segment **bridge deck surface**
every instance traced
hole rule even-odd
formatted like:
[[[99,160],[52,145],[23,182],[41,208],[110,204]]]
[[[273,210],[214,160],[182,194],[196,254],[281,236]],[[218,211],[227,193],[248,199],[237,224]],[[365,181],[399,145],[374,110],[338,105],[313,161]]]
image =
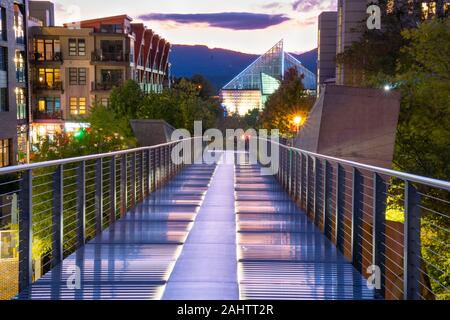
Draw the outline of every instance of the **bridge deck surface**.
[[[19,295],[20,299],[240,299],[374,299],[373,291],[367,288],[365,280],[283,191],[273,177],[261,176],[259,165],[229,165],[221,163],[217,166],[205,165],[193,165],[188,167],[165,187],[156,192],[104,232],[81,248]],[[80,272],[80,289],[74,289],[66,284],[73,275],[76,266]]]

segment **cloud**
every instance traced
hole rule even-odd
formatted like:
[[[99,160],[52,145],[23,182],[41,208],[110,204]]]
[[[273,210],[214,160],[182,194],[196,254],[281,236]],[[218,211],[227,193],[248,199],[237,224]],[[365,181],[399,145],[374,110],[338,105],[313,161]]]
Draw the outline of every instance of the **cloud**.
[[[283,7],[284,5],[278,2],[272,2],[270,3],[264,4],[260,6],[260,8],[265,9],[279,9]]]
[[[297,0],[292,3],[292,9],[296,11],[307,12],[316,11],[331,10],[335,10],[337,5],[337,3],[336,5],[337,0]]]
[[[168,21],[185,24],[205,23],[212,27],[236,30],[252,30],[265,29],[269,27],[277,25],[290,20],[290,18],[281,14],[270,14],[241,12],[224,12],[222,13],[210,13],[190,14],[150,13],[139,16],[138,18],[147,21]]]

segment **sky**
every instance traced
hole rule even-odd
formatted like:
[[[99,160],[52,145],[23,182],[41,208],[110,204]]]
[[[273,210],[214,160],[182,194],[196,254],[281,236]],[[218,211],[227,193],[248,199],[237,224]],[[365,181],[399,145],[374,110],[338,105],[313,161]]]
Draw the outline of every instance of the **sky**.
[[[134,22],[143,22],[173,44],[200,45],[205,45],[211,48],[223,48],[247,53],[262,54],[281,39],[285,39],[285,49],[291,52],[301,53],[317,47],[317,18],[321,11],[336,10],[336,0],[183,0],[52,0],[55,4],[57,26],[69,22],[122,14],[127,14],[132,17]]]

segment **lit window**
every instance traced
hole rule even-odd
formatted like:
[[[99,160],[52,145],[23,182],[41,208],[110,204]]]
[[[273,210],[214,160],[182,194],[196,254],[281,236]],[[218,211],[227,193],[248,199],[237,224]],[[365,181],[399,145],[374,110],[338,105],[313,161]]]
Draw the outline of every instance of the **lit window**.
[[[38,110],[41,112],[45,112],[46,110],[46,103],[44,99],[39,99],[38,104]]]
[[[78,115],[78,99],[75,97],[71,97],[70,100],[70,114],[73,115]]]
[[[0,167],[5,167],[10,165],[11,163],[11,143],[10,139],[4,139],[0,140]]]
[[[71,97],[70,100],[70,114],[73,115],[85,115],[86,113],[86,98],[84,97],[78,97],[80,98],[75,97]]]
[[[435,16],[436,12],[436,2],[422,2],[422,18],[425,20],[429,19]]]
[[[85,115],[86,113],[86,98],[82,97],[83,98],[79,98],[78,104],[79,110],[79,114],[81,115]]]

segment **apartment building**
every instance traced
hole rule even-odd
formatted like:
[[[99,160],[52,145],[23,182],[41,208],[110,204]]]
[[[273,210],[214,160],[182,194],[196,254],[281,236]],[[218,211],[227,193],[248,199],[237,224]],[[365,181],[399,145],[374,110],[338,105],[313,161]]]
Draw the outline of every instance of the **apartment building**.
[[[336,80],[336,38],[337,12],[322,12],[318,18],[318,49],[317,72],[317,93],[320,94],[320,88],[323,84],[330,83],[334,83]]]
[[[97,103],[107,106],[112,89],[123,84],[127,80],[132,79],[138,82],[143,90],[147,92],[153,91],[160,92],[165,84],[168,84],[170,44],[142,24],[133,24],[131,18],[126,15],[110,17],[83,21],[58,27],[54,26],[30,28],[30,65],[32,97],[31,102],[33,113],[33,138],[35,142],[40,136],[51,135],[62,131],[72,132],[86,125],[81,121],[88,113],[90,107]]]
[[[28,85],[27,68],[27,46],[26,21],[28,6],[28,0],[0,0],[0,167],[10,166],[19,162],[26,162],[28,153],[29,125],[29,107],[27,89]]]
[[[403,26],[408,27],[413,27],[422,21],[438,17],[448,16],[450,7],[450,0],[437,0],[433,1],[427,0],[338,0],[338,5],[337,12],[324,12],[319,16],[318,63],[318,89],[322,84],[333,82],[333,73],[332,69],[335,68],[334,74],[336,84],[341,85],[359,85],[361,77],[357,70],[352,70],[352,68],[341,63],[336,63],[336,55],[340,54],[353,43],[359,40],[365,29],[365,22],[368,18],[367,9],[368,5],[375,4],[380,6],[382,15],[396,15],[400,20]],[[333,39],[334,37],[335,49],[333,49]]]

